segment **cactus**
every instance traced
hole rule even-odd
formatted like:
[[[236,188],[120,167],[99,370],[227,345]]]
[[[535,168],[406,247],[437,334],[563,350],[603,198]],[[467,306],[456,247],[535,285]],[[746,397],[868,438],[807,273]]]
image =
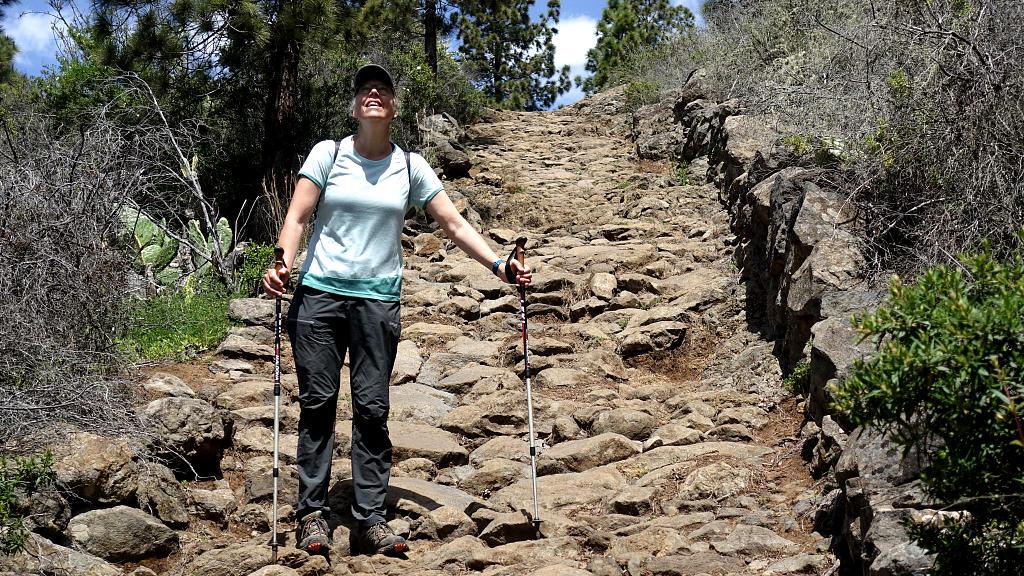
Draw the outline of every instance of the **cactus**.
[[[125,207],[120,215],[124,230],[119,240],[126,246],[130,245],[137,254],[136,263],[150,279],[167,286],[177,283],[182,275],[182,270],[169,266],[176,257],[179,249],[179,241],[167,233],[167,223],[165,219],[157,223],[136,208]],[[217,247],[214,237],[204,234],[197,219],[189,220],[186,229],[188,240],[191,245],[191,261],[195,277],[200,277],[214,270],[212,260],[217,260],[218,274],[223,275],[220,269],[221,263],[230,251],[233,238],[233,233],[227,219],[222,217],[217,221],[214,233],[219,244],[219,252],[215,254]]]
[[[179,241],[166,234],[166,220],[162,220],[153,237],[152,242],[141,249],[140,256],[146,265],[150,265],[155,272],[159,272],[167,269],[169,265],[176,255],[179,247]]]
[[[178,252],[179,241],[165,233],[168,224],[162,219],[159,225],[135,208],[125,208],[121,214],[121,220],[125,227],[125,235],[121,238],[137,252],[136,264],[146,272],[159,280],[163,285],[170,285],[181,273],[168,267]]]
[[[209,272],[212,268],[211,260],[214,256],[216,247],[213,237],[207,237],[202,231],[198,220],[190,220],[188,226],[188,237],[194,248],[192,255],[192,263],[199,276]],[[233,236],[230,226],[226,218],[222,217],[217,221],[215,233],[220,243],[220,249],[217,259],[223,259],[229,252]]]

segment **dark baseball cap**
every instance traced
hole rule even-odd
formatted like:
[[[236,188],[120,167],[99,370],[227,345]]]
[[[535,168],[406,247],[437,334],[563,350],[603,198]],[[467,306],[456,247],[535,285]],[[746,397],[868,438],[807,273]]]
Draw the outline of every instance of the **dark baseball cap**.
[[[390,74],[385,68],[374,64],[371,64],[360,67],[355,75],[353,85],[353,91],[357,91],[362,86],[371,80],[378,80],[385,83],[394,93],[394,84]]]

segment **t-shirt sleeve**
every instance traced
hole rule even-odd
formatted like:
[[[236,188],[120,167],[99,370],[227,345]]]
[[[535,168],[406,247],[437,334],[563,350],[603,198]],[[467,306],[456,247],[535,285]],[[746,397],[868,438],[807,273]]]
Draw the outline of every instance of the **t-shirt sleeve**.
[[[409,205],[425,208],[432,198],[443,189],[443,185],[426,160],[418,154],[412,153],[410,157],[411,183],[409,197]]]
[[[313,147],[301,168],[298,175],[309,178],[321,190],[323,190],[332,167],[334,160],[335,140],[326,140],[320,142]]]

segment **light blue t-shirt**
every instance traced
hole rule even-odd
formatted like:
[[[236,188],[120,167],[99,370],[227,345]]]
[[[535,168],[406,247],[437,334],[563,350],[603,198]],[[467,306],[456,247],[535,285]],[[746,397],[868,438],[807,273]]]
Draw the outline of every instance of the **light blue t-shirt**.
[[[444,187],[425,159],[415,153],[410,155],[411,179],[407,172],[404,152],[395,145],[389,157],[376,161],[361,157],[355,150],[351,136],[342,140],[334,163],[335,140],[325,140],[314,146],[298,174],[307,177],[323,191],[305,262],[300,273],[299,284],[341,295],[389,301],[400,301],[402,265],[401,233],[408,208],[414,205],[423,208]]]

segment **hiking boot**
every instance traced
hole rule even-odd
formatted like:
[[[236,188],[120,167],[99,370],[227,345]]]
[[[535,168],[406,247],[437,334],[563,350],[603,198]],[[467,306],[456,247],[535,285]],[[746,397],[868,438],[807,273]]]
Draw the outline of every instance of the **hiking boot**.
[[[388,524],[382,522],[369,527],[362,535],[363,546],[365,551],[372,551],[378,554],[394,555],[408,551],[408,543],[404,538],[396,534]]]
[[[299,541],[298,548],[312,554],[320,554],[327,553],[331,548],[332,544],[327,523],[321,516],[321,511],[317,511],[307,515],[302,518],[298,534]]]

